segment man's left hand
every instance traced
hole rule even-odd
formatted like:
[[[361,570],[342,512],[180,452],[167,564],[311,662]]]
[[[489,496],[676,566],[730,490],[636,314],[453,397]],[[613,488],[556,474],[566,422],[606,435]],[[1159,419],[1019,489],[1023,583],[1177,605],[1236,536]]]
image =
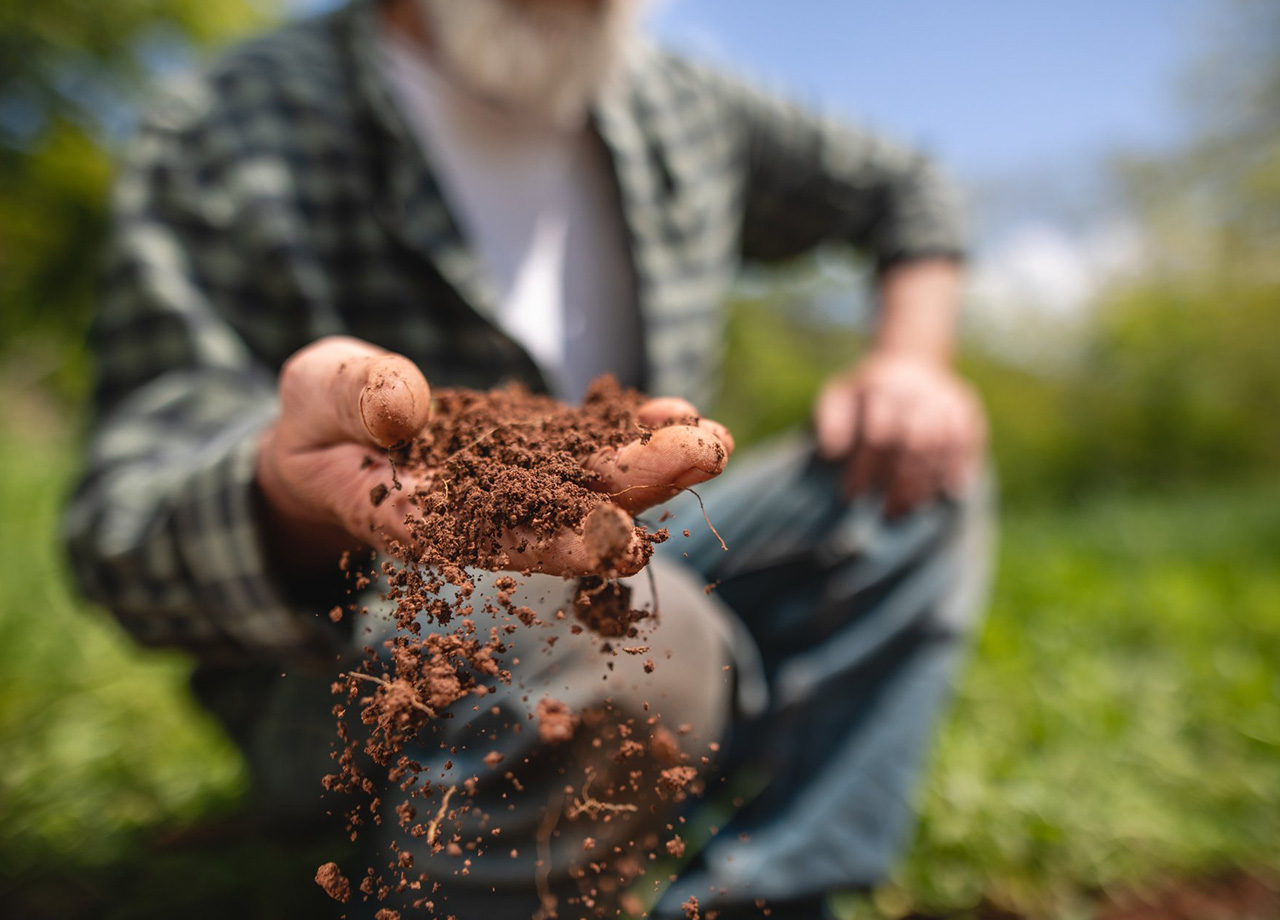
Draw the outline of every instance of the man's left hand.
[[[978,475],[985,450],[987,427],[981,403],[973,389],[942,362],[910,354],[874,353],[861,364],[829,381],[818,398],[814,415],[819,455],[843,465],[843,490],[847,498],[875,491],[885,497],[885,516],[895,517],[937,497],[959,497]]]

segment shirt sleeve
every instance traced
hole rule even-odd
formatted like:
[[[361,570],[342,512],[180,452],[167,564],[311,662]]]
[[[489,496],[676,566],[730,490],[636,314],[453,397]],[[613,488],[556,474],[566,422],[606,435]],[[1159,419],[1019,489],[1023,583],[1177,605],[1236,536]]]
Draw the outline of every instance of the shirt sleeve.
[[[332,648],[334,636],[327,618],[288,599],[268,571],[257,506],[255,454],[259,436],[276,411],[275,368],[254,351],[230,315],[246,316],[243,301],[232,312],[226,304],[252,295],[235,220],[245,207],[242,176],[210,154],[221,141],[212,128],[162,105],[152,112],[125,156],[114,196],[104,289],[90,339],[98,365],[94,423],[86,469],[64,517],[64,535],[75,574],[87,595],[109,607],[132,634],[146,644],[186,647],[205,659],[290,656]]]
[[[963,223],[957,190],[925,155],[838,120],[822,117],[794,104],[721,76],[715,87],[739,131],[745,160],[744,217],[741,240],[744,259],[771,261],[792,257],[825,242],[846,242],[871,257],[880,270],[902,260],[930,257],[964,257]]]

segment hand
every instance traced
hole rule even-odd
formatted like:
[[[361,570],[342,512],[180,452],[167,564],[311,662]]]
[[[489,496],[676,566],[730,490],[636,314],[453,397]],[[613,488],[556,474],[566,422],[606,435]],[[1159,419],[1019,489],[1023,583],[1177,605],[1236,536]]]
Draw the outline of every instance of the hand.
[[[303,348],[287,361],[280,374],[281,416],[261,437],[256,474],[266,513],[267,534],[277,562],[294,575],[320,571],[335,564],[340,552],[370,546],[386,551],[394,541],[407,545],[412,541],[404,519],[418,512],[410,498],[417,483],[401,473],[402,487],[375,506],[370,493],[393,480],[385,449],[409,441],[429,423],[430,391],[422,372],[407,359],[353,338],[331,337]],[[697,414],[692,404],[676,399],[653,399],[639,408],[639,421],[656,429],[648,439],[597,454],[586,465],[598,475],[598,489],[613,498],[617,518],[637,513],[721,472],[734,445],[724,427],[703,418],[692,424],[671,424]],[[560,574],[584,574],[596,568],[580,534],[565,533],[539,545],[515,531],[510,536],[510,567]]]
[[[351,337],[326,337],[298,351],[284,365],[279,376],[280,415],[259,442],[256,475],[265,510],[267,538],[276,563],[288,576],[334,570],[339,554],[373,546],[384,550],[391,540],[408,541],[409,535],[403,519],[412,512],[409,483],[375,507],[370,497],[373,490],[392,481],[392,470],[383,450],[411,440],[428,423],[431,391],[420,370],[407,359]]]
[[[843,463],[843,493],[849,498],[875,490],[885,496],[885,515],[893,518],[927,501],[943,496],[960,497],[978,474],[985,449],[987,427],[981,404],[974,391],[943,364],[926,358],[892,353],[874,354],[854,369],[827,382],[815,406],[815,423],[819,453],[826,459]]]
[[[605,449],[592,456],[584,465],[598,477],[592,486],[611,500],[589,514],[583,534],[563,533],[541,544],[526,540],[520,531],[511,532],[506,542],[510,568],[568,576],[604,573],[619,576],[633,575],[643,567],[638,538],[634,536],[631,516],[664,502],[685,489],[711,479],[722,471],[735,446],[728,429],[709,419],[701,418],[691,403],[673,396],[649,399],[636,410],[636,420],[652,431],[647,439],[637,439],[617,449]],[[601,565],[593,546],[606,531],[629,543],[626,550],[616,554],[607,565]],[[521,552],[513,548],[525,544],[531,548]]]

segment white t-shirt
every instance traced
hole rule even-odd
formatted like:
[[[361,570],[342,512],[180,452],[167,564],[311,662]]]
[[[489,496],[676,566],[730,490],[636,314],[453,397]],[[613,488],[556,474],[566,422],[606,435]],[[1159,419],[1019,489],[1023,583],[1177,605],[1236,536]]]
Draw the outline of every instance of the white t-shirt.
[[[638,384],[642,375],[643,351],[632,264],[611,168],[602,144],[586,124],[572,129],[518,117],[476,100],[446,78],[410,40],[387,31],[382,35],[384,76],[427,157],[459,226],[494,282],[499,295],[497,320],[502,329],[532,355],[557,397],[577,402],[594,376],[611,371],[625,384]]]

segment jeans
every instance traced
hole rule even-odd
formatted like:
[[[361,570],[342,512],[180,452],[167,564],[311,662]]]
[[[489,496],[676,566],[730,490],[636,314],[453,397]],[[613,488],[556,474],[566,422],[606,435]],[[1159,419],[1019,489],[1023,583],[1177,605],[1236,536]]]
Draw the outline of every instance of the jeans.
[[[689,555],[686,561],[711,583],[749,635],[765,675],[769,701],[764,713],[734,725],[726,771],[749,769],[764,779],[764,790],[734,815],[663,895],[655,914],[677,916],[682,901],[695,895],[704,909],[764,900],[803,900],[830,890],[864,887],[883,881],[913,828],[912,798],[928,742],[970,633],[985,604],[990,577],[993,524],[991,488],[985,480],[961,502],[939,501],[891,522],[883,519],[881,499],[871,495],[846,504],[838,499],[839,470],[817,459],[810,441],[796,438],[775,444],[727,468],[725,475],[698,490],[728,552],[707,527],[697,503],[681,497],[682,511],[669,524],[674,534],[687,527],[693,537],[661,548]]]

